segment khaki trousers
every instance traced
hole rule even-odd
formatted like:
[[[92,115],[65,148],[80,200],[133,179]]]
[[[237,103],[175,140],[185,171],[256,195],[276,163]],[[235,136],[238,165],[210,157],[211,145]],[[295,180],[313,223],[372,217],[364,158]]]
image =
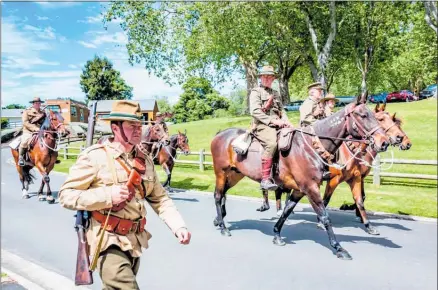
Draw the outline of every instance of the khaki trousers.
[[[29,147],[29,143],[32,137],[32,133],[27,132],[23,132],[21,137],[20,144],[20,148],[25,148],[27,149]]]
[[[264,149],[263,156],[265,158],[273,158],[275,153],[277,149],[277,130],[264,124],[258,124],[254,131],[253,132],[254,136],[258,139]]]
[[[122,251],[119,247],[112,245],[100,254],[98,261],[98,269],[103,285],[103,290],[135,290],[140,289],[137,283],[136,278],[140,264],[140,257],[133,258],[128,251]]]

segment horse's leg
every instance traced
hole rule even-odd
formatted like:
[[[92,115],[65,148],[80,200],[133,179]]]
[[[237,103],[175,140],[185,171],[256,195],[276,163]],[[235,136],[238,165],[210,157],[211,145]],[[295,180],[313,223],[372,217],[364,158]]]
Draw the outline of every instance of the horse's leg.
[[[171,187],[171,177],[173,169],[175,162],[176,161],[172,160],[169,159],[168,163],[167,161],[168,174],[167,172],[168,176],[168,186]]]
[[[365,208],[364,207],[364,200],[363,200],[361,184],[363,181],[361,177],[357,177],[350,182],[348,182],[352,191],[354,200],[355,200],[357,209],[359,211],[367,233],[373,235],[378,235],[380,234],[376,228],[371,225],[369,220],[368,219]]]
[[[292,212],[295,207],[304,195],[305,194],[297,190],[293,190],[292,194],[290,195],[289,202],[286,203],[284,210],[281,215],[274,227],[274,232],[275,236],[273,242],[275,244],[280,246],[284,246],[285,242],[281,239],[280,234],[280,233],[285,221]]]
[[[17,165],[17,170],[19,173],[20,183],[21,181],[22,187],[22,198],[25,199],[29,199],[30,197],[28,193],[29,184],[24,175],[24,167],[23,167]]]
[[[335,190],[339,184],[340,184],[339,179],[336,175],[334,178],[332,178],[327,182],[323,198],[324,207],[327,207]],[[317,227],[321,229],[325,230],[325,227],[319,218],[319,216],[317,216]]]
[[[337,240],[333,230],[330,218],[327,210],[324,205],[319,191],[317,186],[315,185],[313,189],[309,187],[308,197],[311,204],[314,210],[325,227],[327,233],[329,238],[330,244],[336,251],[337,257],[346,260],[351,260],[352,258],[348,252],[343,248],[341,246]]]
[[[167,176],[167,178],[165,182],[163,183],[163,187],[165,187],[170,186],[170,182],[171,174],[167,164],[163,162],[162,167],[165,172]]]
[[[263,197],[263,201],[261,206],[256,210],[262,212],[270,209],[268,197],[268,191],[266,190],[262,190]]]
[[[367,176],[362,176],[361,181],[361,192],[363,203],[364,203],[366,196],[364,186],[364,178]],[[358,208],[356,207],[358,206],[355,206],[356,216],[361,223],[365,223],[364,222],[362,218],[361,214]]]
[[[43,178],[41,181],[40,189],[39,187],[38,194],[38,200],[41,201],[45,201],[46,197],[43,194],[43,190],[45,186],[45,182]]]
[[[231,234],[227,228],[225,226],[223,218],[225,215],[225,213],[223,213],[223,208],[225,208],[225,196],[227,188],[226,187],[227,181],[226,174],[222,171],[218,172],[220,173],[216,172],[216,183],[214,195],[215,200],[215,204],[217,212],[217,216],[214,220],[213,222],[215,226],[219,226],[221,230],[221,234],[224,235],[231,236]]]
[[[47,194],[46,192],[47,198],[47,202],[51,204],[54,203],[55,199],[53,198],[50,186],[50,181],[49,174],[53,168],[54,166],[54,162],[56,162],[56,158],[55,158],[53,163],[52,163],[48,166],[46,174],[44,177],[44,182],[46,183],[47,187]]]

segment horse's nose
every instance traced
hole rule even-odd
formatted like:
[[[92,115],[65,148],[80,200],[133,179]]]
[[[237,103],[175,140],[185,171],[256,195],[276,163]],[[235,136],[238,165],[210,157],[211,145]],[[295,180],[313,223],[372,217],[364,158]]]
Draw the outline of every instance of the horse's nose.
[[[411,148],[412,144],[411,143],[407,143],[406,148],[407,150]]]
[[[381,146],[382,150],[386,150],[389,145],[389,142],[384,141]]]
[[[397,136],[396,139],[398,143],[401,143],[403,139],[403,136]]]

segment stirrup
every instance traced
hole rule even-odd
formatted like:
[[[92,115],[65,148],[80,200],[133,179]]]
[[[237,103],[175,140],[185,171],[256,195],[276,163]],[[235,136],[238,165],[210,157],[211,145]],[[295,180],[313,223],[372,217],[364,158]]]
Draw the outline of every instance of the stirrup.
[[[18,164],[18,165],[22,167],[25,166],[25,162],[23,157],[19,157]]]

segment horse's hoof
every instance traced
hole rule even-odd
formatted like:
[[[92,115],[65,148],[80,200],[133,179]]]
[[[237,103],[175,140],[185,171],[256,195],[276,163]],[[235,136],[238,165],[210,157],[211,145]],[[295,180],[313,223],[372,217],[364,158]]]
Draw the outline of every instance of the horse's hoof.
[[[317,228],[318,228],[325,231],[326,230],[324,225],[322,223],[318,222],[317,224]]]
[[[270,208],[271,207],[267,204],[264,204],[259,208],[256,210],[262,212],[269,210]]]
[[[281,217],[282,213],[283,215],[283,210],[281,209],[277,211],[277,216],[280,217]]]
[[[342,248],[338,250],[336,254],[339,259],[346,260],[352,260],[352,259],[351,255],[344,249]]]
[[[27,194],[26,194],[22,196],[22,199],[28,199],[31,197]]]
[[[222,230],[221,228],[221,232],[222,236],[229,236],[227,237],[231,236],[231,233],[230,232],[227,228],[223,228]]]
[[[274,244],[278,246],[282,246],[286,245],[286,244],[283,239],[282,240],[280,236],[275,236],[273,240],[273,244]]]
[[[368,234],[373,235],[380,235],[379,231],[374,227],[370,225],[371,226],[366,227],[365,230]]]
[[[55,200],[52,196],[48,196],[50,197],[46,197],[48,198],[46,199],[49,204],[53,204]]]
[[[47,198],[43,196],[39,196],[38,199],[40,201],[45,201],[46,199]]]
[[[213,223],[215,227],[216,225],[216,228],[219,224],[217,220],[218,219],[214,219]]]

